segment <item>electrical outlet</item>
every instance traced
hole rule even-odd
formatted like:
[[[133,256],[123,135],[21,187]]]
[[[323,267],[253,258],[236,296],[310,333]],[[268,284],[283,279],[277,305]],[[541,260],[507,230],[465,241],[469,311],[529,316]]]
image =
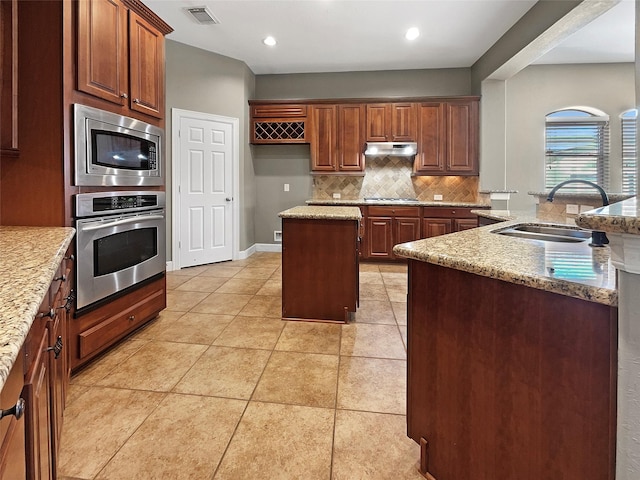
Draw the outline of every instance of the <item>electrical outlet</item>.
[[[341,194],[339,193],[333,193],[333,196],[332,194],[333,199],[341,199]]]
[[[289,192],[290,190],[290,184],[286,183],[284,185],[284,192]]]
[[[579,212],[579,206],[574,204],[567,204],[566,207],[566,214],[578,214]]]
[[[282,231],[274,231],[274,242],[282,242]]]
[[[580,205],[580,206],[579,210],[581,214],[582,213],[587,211],[592,210],[596,207],[588,205]]]
[[[443,195],[439,194],[434,194],[434,198],[433,196],[434,201],[442,201],[443,199]]]

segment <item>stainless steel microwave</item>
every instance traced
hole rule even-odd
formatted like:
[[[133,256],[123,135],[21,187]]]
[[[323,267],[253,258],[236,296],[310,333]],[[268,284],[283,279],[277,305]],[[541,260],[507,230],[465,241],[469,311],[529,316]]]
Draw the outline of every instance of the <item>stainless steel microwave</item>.
[[[164,133],[162,129],[139,120],[75,103],[74,107],[75,163],[75,185],[82,186],[156,186],[164,184]]]

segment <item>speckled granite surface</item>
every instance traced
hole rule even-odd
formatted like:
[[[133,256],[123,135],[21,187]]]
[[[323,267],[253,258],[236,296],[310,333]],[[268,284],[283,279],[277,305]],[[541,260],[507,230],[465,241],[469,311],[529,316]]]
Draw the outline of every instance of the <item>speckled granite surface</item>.
[[[488,207],[489,205],[481,203],[459,202],[433,201],[415,201],[385,200],[387,201],[373,200],[366,201],[363,199],[359,199],[357,200],[308,200],[305,202],[309,205],[325,205],[348,206],[365,206],[378,205],[382,206],[387,205],[425,206],[432,207],[466,207],[471,208]]]
[[[279,217],[284,218],[315,219],[340,220],[361,220],[362,216],[359,208],[355,207],[341,206],[298,206],[279,213]]]
[[[3,386],[31,327],[32,322],[62,260],[66,251],[72,240],[75,232],[74,228],[60,227],[22,227],[0,226],[0,391]]]
[[[576,219],[576,224],[584,228],[613,233],[620,233],[640,235],[640,206],[638,203],[638,197],[634,197],[627,200],[580,214]]]
[[[595,190],[592,192],[582,192],[580,193],[563,191],[562,189],[554,193],[554,198],[562,199],[563,201],[572,200],[590,199],[596,201],[602,200],[600,194]],[[615,193],[608,193],[609,202],[613,203],[622,201],[631,197],[629,194]],[[550,192],[539,192],[529,191],[528,195],[540,197],[540,201],[545,201],[549,193]],[[598,205],[602,203],[601,201]]]
[[[404,257],[440,265],[484,276],[607,305],[617,305],[617,293],[615,269],[611,263],[609,247],[590,248],[588,242],[574,243],[563,243],[535,241],[501,235],[491,232],[522,223],[572,224],[573,218],[565,217],[565,221],[557,222],[536,218],[535,214],[524,212],[520,214],[508,211],[494,211],[492,218],[509,221],[502,223],[398,245],[394,249],[394,253]],[[489,212],[482,212],[483,216],[488,216]]]

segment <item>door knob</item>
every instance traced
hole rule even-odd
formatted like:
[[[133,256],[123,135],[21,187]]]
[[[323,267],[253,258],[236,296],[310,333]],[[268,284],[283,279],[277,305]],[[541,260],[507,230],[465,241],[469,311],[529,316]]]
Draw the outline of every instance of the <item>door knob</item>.
[[[228,197],[224,199],[228,202],[231,202],[233,199],[229,197]]]

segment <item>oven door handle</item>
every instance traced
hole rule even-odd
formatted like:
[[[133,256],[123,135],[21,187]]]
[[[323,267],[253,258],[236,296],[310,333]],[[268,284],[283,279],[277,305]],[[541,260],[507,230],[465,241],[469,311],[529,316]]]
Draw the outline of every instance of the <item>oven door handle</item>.
[[[148,216],[138,216],[131,218],[127,218],[103,224],[96,225],[84,227],[81,230],[84,232],[93,231],[131,223],[137,223],[141,221],[156,220],[162,220],[165,218],[164,215],[150,215]]]

